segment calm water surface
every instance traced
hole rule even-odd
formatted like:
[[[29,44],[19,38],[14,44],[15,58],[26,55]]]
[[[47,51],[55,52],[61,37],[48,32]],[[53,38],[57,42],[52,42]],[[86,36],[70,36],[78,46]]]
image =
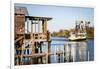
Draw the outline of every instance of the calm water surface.
[[[82,41],[77,41],[79,42],[73,41],[68,41],[68,39],[63,37],[51,37],[52,42],[51,43],[51,52],[55,54],[53,55],[51,55],[50,58],[50,62],[53,63],[58,63],[69,62],[73,62],[88,61],[93,61],[94,59],[94,39],[89,39]],[[58,55],[55,53],[59,51],[64,53],[62,54]],[[42,51],[47,51],[45,47],[46,47],[45,45],[42,49],[44,50]]]

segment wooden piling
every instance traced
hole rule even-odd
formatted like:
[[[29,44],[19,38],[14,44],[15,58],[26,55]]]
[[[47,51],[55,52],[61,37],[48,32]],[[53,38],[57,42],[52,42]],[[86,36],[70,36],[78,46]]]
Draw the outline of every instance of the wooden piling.
[[[58,62],[59,64],[61,59],[60,58],[60,54],[58,54]]]
[[[64,45],[64,62],[68,61],[67,60],[67,56],[66,53],[67,55],[66,46],[68,45]]]
[[[90,59],[89,54],[90,56],[89,50],[88,53],[88,62]]]

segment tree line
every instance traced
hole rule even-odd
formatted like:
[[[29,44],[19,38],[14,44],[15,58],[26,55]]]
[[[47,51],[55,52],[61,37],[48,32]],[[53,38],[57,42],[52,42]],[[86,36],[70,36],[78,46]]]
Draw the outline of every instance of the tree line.
[[[64,37],[68,38],[70,36],[70,32],[75,32],[75,29],[71,29],[69,30],[65,29],[61,29],[57,32],[55,31],[51,33],[51,37],[52,36]],[[87,38],[94,38],[94,27],[90,27],[88,28],[89,27],[86,28]]]

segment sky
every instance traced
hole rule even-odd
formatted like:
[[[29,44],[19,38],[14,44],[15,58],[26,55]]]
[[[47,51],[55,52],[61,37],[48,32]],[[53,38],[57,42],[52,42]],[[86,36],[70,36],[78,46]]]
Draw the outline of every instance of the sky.
[[[47,5],[43,5],[29,4],[20,4],[16,3],[15,6],[17,6],[26,7],[28,11],[29,16],[37,16],[46,17],[50,17],[53,19],[49,21],[48,22],[48,30],[51,32],[55,31],[59,31],[61,29],[70,29],[75,27],[75,21],[77,20],[81,20],[90,21],[92,26],[94,25],[94,9],[93,8],[79,7],[75,7],[63,6],[59,6]]]

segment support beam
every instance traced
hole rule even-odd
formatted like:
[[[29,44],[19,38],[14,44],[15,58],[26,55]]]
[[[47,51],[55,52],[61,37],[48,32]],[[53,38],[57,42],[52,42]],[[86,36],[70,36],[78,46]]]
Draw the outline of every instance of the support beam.
[[[68,45],[64,45],[64,62],[68,61],[67,60],[67,55],[66,46]]]
[[[45,21],[45,32],[47,32],[47,18]]]
[[[31,20],[31,33],[33,33],[33,20]]]
[[[38,34],[40,31],[40,19],[38,22]]]
[[[35,25],[35,34],[36,32],[36,23],[34,23]]]
[[[44,34],[45,29],[44,31],[44,20],[42,20],[42,31]]]
[[[50,61],[50,57],[49,53],[51,53],[51,41],[48,41],[48,63],[50,63],[51,59]]]
[[[27,19],[26,23],[27,21],[27,34],[29,31],[29,20]]]

